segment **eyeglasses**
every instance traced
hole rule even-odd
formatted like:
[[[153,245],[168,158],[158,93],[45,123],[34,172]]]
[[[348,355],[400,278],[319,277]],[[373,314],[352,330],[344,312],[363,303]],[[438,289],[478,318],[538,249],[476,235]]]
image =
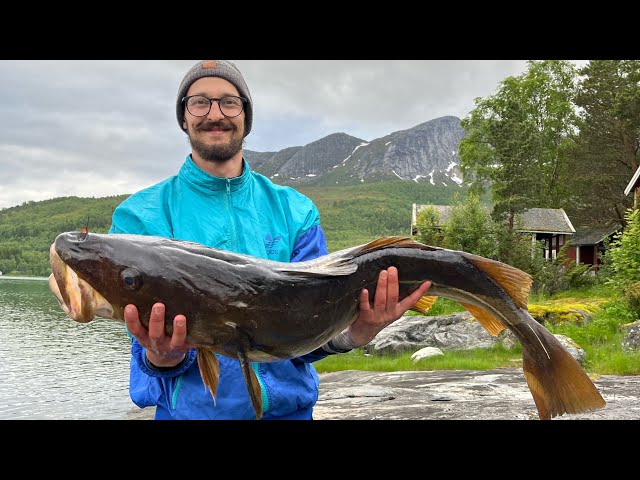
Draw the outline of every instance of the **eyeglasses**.
[[[244,108],[244,104],[248,101],[245,97],[232,96],[228,96],[221,98],[210,98],[200,95],[195,95],[193,96],[186,96],[182,98],[188,112],[192,115],[198,117],[206,116],[209,113],[214,101],[217,101],[222,114],[227,117],[236,117],[240,115]]]

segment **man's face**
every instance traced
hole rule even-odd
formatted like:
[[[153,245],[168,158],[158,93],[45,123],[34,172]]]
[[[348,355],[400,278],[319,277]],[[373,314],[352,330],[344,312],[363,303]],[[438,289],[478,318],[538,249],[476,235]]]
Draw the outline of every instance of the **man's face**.
[[[244,110],[236,117],[226,117],[221,111],[218,101],[214,101],[208,114],[204,116],[194,116],[185,108],[183,126],[187,132],[193,152],[206,161],[215,162],[225,162],[235,156],[242,148],[242,143],[244,136],[245,114]],[[241,96],[233,84],[221,78],[215,77],[205,77],[193,82],[185,96],[200,95],[210,98],[222,98],[228,96]]]

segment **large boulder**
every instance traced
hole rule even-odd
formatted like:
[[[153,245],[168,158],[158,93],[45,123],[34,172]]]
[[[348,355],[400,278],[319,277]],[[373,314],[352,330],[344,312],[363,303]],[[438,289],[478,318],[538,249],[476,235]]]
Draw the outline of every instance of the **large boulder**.
[[[479,322],[469,312],[462,312],[443,316],[406,316],[401,318],[381,331],[368,345],[368,352],[373,353],[402,353],[426,347],[435,347],[445,350],[460,350],[478,348],[488,348],[503,340],[510,332],[504,331],[496,337],[489,334]]]
[[[494,337],[468,312],[462,312],[443,316],[404,316],[380,332],[366,347],[367,352],[375,354],[399,354],[409,352],[415,352],[428,347],[438,348],[442,351],[453,350],[465,350],[477,348],[489,348],[499,343],[508,348],[513,348],[518,342],[515,336],[507,329],[503,330],[498,336]],[[563,335],[556,334],[555,336],[570,354],[583,366],[586,357],[585,351],[570,338]]]

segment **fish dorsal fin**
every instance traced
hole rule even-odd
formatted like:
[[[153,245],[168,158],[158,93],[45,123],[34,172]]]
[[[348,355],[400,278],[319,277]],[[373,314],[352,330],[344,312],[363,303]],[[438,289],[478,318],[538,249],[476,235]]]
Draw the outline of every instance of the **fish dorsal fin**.
[[[196,347],[197,360],[199,368],[204,384],[210,391],[214,401],[214,406],[216,403],[216,394],[220,372],[219,362],[214,352],[208,349]]]
[[[463,256],[475,266],[494,280],[500,287],[504,289],[518,307],[526,309],[528,305],[529,292],[533,281],[531,276],[527,273],[512,266],[500,262],[475,255],[464,253]]]
[[[386,237],[381,237],[366,244],[354,248],[354,256],[357,256],[369,253],[374,251],[392,247],[415,248],[425,250],[439,250],[439,248],[426,245],[416,241],[409,237],[395,236],[384,236]]]
[[[359,247],[352,248],[343,250],[319,257],[315,259],[301,262],[283,263],[274,266],[274,270],[290,275],[306,275],[329,276],[338,276],[349,275],[353,273],[358,269],[357,265],[354,261],[353,251]]]
[[[434,250],[439,249],[415,241],[409,237],[393,236],[381,237],[366,244],[342,250],[308,261],[280,264],[275,267],[278,271],[291,275],[307,275],[336,276],[349,275],[355,272],[358,267],[353,258],[378,250],[393,247],[415,248],[425,250]]]
[[[419,313],[426,314],[431,308],[437,300],[437,296],[423,296],[418,300],[414,306],[409,309]]]
[[[493,336],[497,336],[501,331],[505,329],[505,326],[491,314],[485,310],[481,308],[474,305],[469,304],[460,302],[461,305],[471,313],[471,315]]]

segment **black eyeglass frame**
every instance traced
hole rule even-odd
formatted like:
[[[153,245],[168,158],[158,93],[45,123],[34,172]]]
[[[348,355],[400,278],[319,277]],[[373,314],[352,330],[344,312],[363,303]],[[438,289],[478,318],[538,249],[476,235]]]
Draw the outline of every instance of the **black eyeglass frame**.
[[[183,104],[185,109],[192,115],[196,117],[203,117],[209,114],[212,107],[214,101],[216,101],[218,105],[220,111],[225,117],[230,118],[234,118],[240,115],[244,110],[245,106],[248,101],[245,97],[229,95],[219,98],[210,98],[203,95],[193,95],[189,96],[185,96],[180,100]],[[193,97],[200,97],[205,98],[210,101],[210,106],[206,113],[202,115],[196,115],[191,112],[188,108],[187,103],[188,99]],[[220,105],[220,101],[226,98],[236,98],[240,99],[242,104],[242,108],[238,114],[231,116],[224,113]]]

